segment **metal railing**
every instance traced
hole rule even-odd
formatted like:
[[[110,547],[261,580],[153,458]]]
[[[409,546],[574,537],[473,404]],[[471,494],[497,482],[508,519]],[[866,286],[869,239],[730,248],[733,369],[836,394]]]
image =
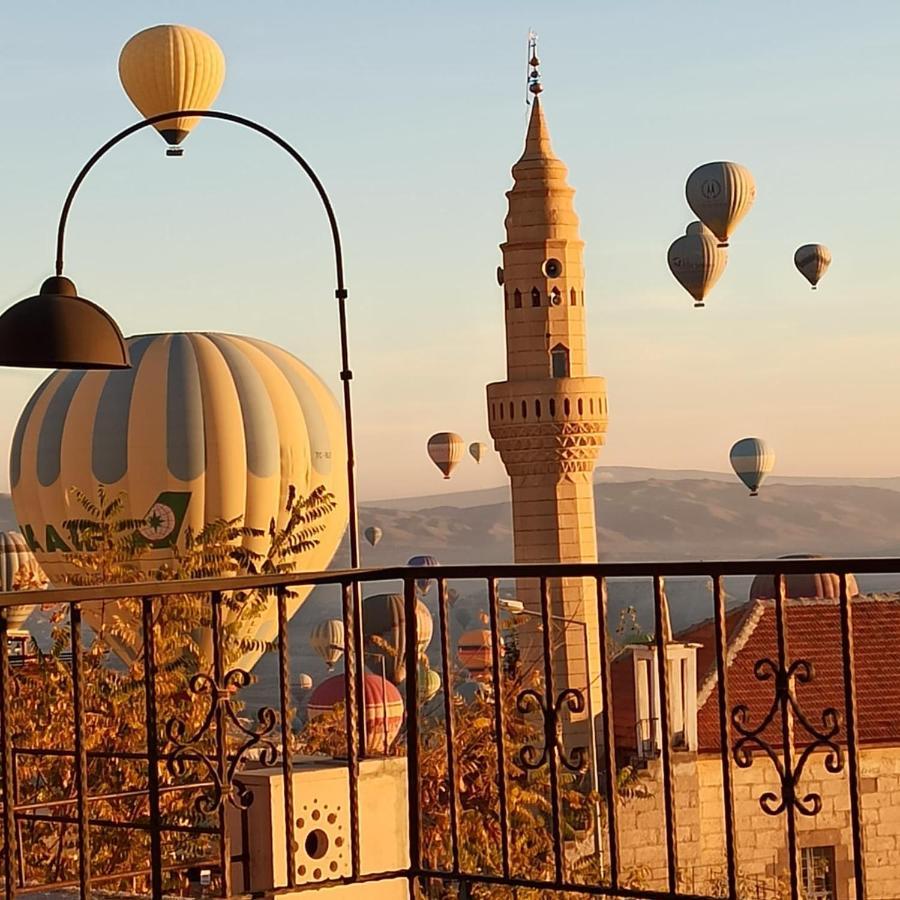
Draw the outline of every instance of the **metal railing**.
[[[6,897],[74,887],[86,898],[96,886],[123,886],[156,896],[189,889],[221,897],[254,891],[252,885],[234,886],[235,873],[247,871],[246,834],[236,854],[235,816],[245,823],[254,799],[240,781],[251,770],[271,769],[282,774],[284,879],[265,888],[267,894],[398,878],[407,881],[411,897],[572,895],[644,898],[745,898],[735,811],[735,769],[773,766],[776,788],[760,797],[758,813],[784,822],[784,853],[773,857],[783,870],[784,897],[800,900],[798,817],[814,818],[821,804],[799,784],[808,761],[818,753],[829,773],[847,776],[847,897],[867,895],[854,657],[853,612],[847,574],[900,573],[900,558],[757,561],[404,567],[63,589],[0,595],[0,753],[2,873]],[[294,785],[299,726],[293,710],[287,597],[293,587],[339,590],[345,636],[342,750],[330,752],[347,774],[347,870],[341,875],[301,876]],[[712,894],[686,887],[677,767],[681,761],[671,735],[664,578],[701,577],[711,583],[717,710],[722,876]],[[405,721],[392,753],[406,758],[408,800],[408,865],[384,871],[361,862],[360,767],[365,755],[365,640],[361,594],[376,583],[402,585],[405,613]],[[644,580],[651,589],[660,702],[658,792],[653,797],[662,824],[655,832],[661,883],[648,884],[623,861],[623,837],[632,809],[631,788],[623,787],[615,738],[614,629],[609,626],[608,587],[618,579]],[[839,576],[840,594],[833,602],[839,621],[843,708],[806,711],[799,705],[795,685],[815,678],[808,661],[791,658],[785,576],[826,571]],[[730,706],[726,577],[774,575],[774,655],[755,662],[756,676],[771,692],[762,709]],[[596,587],[596,659],[602,698],[595,746],[574,745],[589,685],[567,683],[558,672],[559,650],[553,643],[553,591],[564,577]],[[225,620],[228,603],[263,591],[277,607],[277,636],[268,649],[278,660],[271,705],[249,712],[240,699],[253,680],[250,672],[229,666]],[[157,626],[165,606],[186,595],[201,599],[211,637],[211,653],[181,674],[189,691],[164,718],[161,685],[173,668],[160,663],[167,635]],[[94,663],[84,649],[82,612],[90,603],[128,602],[140,608],[140,657],[129,669]],[[7,639],[6,608],[22,604],[62,604],[71,657],[13,666]],[[484,629],[490,636],[490,665],[470,694],[456,690],[467,679],[454,655],[450,584],[472,585],[486,607]],[[499,601],[501,580],[539,587],[540,660],[526,678]],[[140,743],[96,747],[92,736],[116,721],[117,709],[85,682],[113,669],[117,686],[142,692],[145,715]],[[437,584],[435,669],[443,681],[443,697],[425,712],[416,608],[422,578]],[[46,663],[65,682],[68,699],[49,719],[24,726],[13,715]],[[133,837],[119,868],[107,853],[108,836],[123,830]],[[478,728],[483,739],[480,768],[466,746]],[[119,790],[99,789],[109,771],[122,776]],[[196,886],[200,871],[210,871],[209,886]],[[524,821],[538,825],[534,835],[522,832]],[[741,833],[756,826],[742,819]]]

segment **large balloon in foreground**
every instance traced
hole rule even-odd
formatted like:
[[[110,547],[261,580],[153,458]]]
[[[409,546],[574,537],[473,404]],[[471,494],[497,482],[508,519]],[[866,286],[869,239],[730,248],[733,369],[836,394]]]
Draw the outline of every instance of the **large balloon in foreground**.
[[[696,307],[703,307],[705,299],[723,273],[727,263],[727,251],[719,245],[718,241],[709,229],[699,222],[694,222],[687,227],[686,234],[676,239],[668,249],[668,265],[673,275],[694,299]]]
[[[49,580],[29,548],[24,537],[16,532],[0,532],[0,591],[7,592],[19,590],[37,590],[46,589],[49,585]],[[35,607],[29,606],[7,606],[7,618],[8,628],[14,630],[21,628]]]
[[[752,206],[756,196],[756,187],[752,176],[747,168],[732,162],[712,162],[700,166],[691,173],[686,182],[686,197],[688,204],[700,221],[710,229],[726,247],[731,234]]]
[[[432,461],[443,474],[445,479],[449,479],[453,471],[461,460],[465,451],[465,445],[460,435],[450,432],[440,432],[431,436],[428,441],[427,448],[428,454]]]
[[[345,635],[343,621],[335,618],[319,622],[312,630],[310,634],[310,644],[313,650],[323,659],[329,670],[333,669],[335,664],[340,660],[345,648]]]
[[[225,78],[225,58],[218,44],[207,34],[197,29],[181,25],[158,25],[139,32],[124,45],[119,58],[119,74],[123,89],[144,118],[179,110],[207,110],[216,99]],[[169,145],[178,146],[200,119],[196,117],[178,117],[157,122],[154,126]]]
[[[818,283],[825,273],[830,265],[832,260],[831,253],[824,244],[807,244],[798,248],[794,255],[794,264],[811,285],[814,291]]]
[[[285,561],[311,571],[326,569],[345,531],[348,508],[342,415],[329,390],[313,372],[288,352],[258,339],[213,333],[175,333],[137,336],[127,340],[133,368],[114,371],[61,371],[50,375],[30,398],[14,432],[10,455],[11,494],[20,529],[51,580],[79,571],[64,559],[75,546],[65,522],[85,515],[69,489],[74,486],[94,498],[101,483],[112,498],[125,492],[124,517],[145,521],[139,531],[149,551],[136,562],[145,571],[156,569],[184,551],[187,528],[196,535],[208,522],[238,518],[263,535],[245,535],[238,540],[243,549],[263,553],[269,546],[268,528],[272,519],[281,528],[289,519],[285,502],[292,484],[302,497],[321,485],[335,495],[337,507],[323,518],[317,546]],[[95,630],[113,614],[134,630],[132,640],[113,648],[128,662],[140,652],[140,610],[133,604],[110,602],[84,607],[85,618]],[[273,599],[240,638],[267,642],[277,635],[277,609]],[[288,598],[288,615],[292,616],[308,593],[308,589]],[[260,653],[241,661],[246,669]],[[236,614],[227,610],[224,625]]]
[[[365,529],[364,535],[368,543],[374,548],[381,541],[383,534],[382,529],[376,526],[370,526]]]
[[[380,662],[376,665],[375,660],[383,659],[387,677],[395,684],[401,684],[406,678],[406,629],[405,600],[403,594],[377,594],[365,598],[362,607],[363,629],[367,665],[374,670],[379,671]],[[433,622],[430,612],[423,602],[416,599],[416,615],[417,653],[420,657],[427,648],[433,636]]]
[[[487,449],[487,445],[482,442],[474,442],[469,445],[469,452],[475,462],[480,464],[482,457]]]
[[[403,721],[404,711],[403,698],[393,684],[377,675],[366,672],[363,683],[365,732],[366,736],[366,751],[368,755],[386,754],[396,739]],[[345,675],[341,674],[332,677],[321,683],[309,697],[307,712],[310,719],[336,710],[346,699]],[[339,727],[345,728],[346,720],[342,714],[339,718]]]
[[[749,437],[740,440],[733,445],[730,452],[730,460],[733,468],[739,479],[749,488],[751,496],[757,496],[759,488],[766,476],[774,468],[775,455],[764,441],[758,438]]]

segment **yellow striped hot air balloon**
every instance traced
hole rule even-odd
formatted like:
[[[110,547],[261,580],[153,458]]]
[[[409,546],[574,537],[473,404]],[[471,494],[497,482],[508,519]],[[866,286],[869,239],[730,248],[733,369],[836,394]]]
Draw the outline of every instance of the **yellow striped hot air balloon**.
[[[0,532],[0,591],[31,590],[47,589],[49,581],[30,549],[24,537],[16,532]],[[21,629],[35,606],[12,606],[7,608],[7,622],[9,629]]]
[[[182,25],[156,25],[136,34],[124,45],[119,58],[119,75],[124,90],[140,113],[146,118],[177,110],[204,110],[210,107],[218,95],[225,77],[225,56],[215,40],[200,30]],[[179,117],[158,122],[154,126],[169,145],[177,147],[199,121],[198,117]]]
[[[462,438],[457,434],[450,432],[440,432],[432,435],[429,439],[427,445],[427,452],[432,461],[443,474],[445,479],[449,479],[453,471],[462,459],[465,452],[465,445]]]
[[[136,336],[127,341],[133,368],[114,371],[59,371],[48,377],[29,400],[14,432],[10,462],[11,493],[20,529],[50,578],[73,571],[62,557],[75,546],[63,522],[81,514],[70,498],[72,485],[93,496],[97,483],[106,485],[110,494],[127,493],[125,517],[146,520],[140,531],[151,550],[140,560],[143,569],[157,568],[183,546],[188,526],[195,532],[211,521],[241,517],[245,525],[266,531],[273,518],[279,528],[287,522],[285,502],[291,484],[302,495],[321,485],[336,495],[337,508],[326,517],[319,544],[296,560],[306,570],[326,569],[343,534],[348,516],[345,448],[341,413],[330,391],[310,369],[286,351],[258,339],[213,333],[171,333]],[[274,601],[245,637],[264,641],[275,637],[277,623]],[[265,552],[268,536],[242,538],[246,548]],[[84,617],[95,628],[100,611],[86,608]],[[305,593],[289,601],[289,616],[296,611]],[[123,606],[119,612],[130,623],[138,614]],[[115,648],[127,659],[129,648]]]
[[[733,231],[749,210],[756,198],[756,186],[751,173],[746,167],[732,162],[721,161],[703,164],[692,172],[686,182],[686,197],[688,204],[700,221],[712,231],[725,247]]]

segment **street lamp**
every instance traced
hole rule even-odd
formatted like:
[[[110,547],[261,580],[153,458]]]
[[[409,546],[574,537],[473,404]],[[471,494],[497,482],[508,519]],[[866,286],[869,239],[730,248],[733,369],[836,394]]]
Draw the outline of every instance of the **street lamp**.
[[[38,294],[20,301],[0,314],[0,366],[73,369],[130,369],[128,350],[118,325],[100,306],[78,295],[74,283],[63,274],[65,230],[72,203],[84,179],[102,157],[131,134],[165,120],[181,117],[211,118],[238,124],[261,134],[282,148],[303,170],[317,191],[328,219],[333,242],[340,335],[341,371],[346,440],[351,567],[358,568],[360,560],[353,437],[349,358],[346,316],[347,291],[344,282],[342,249],[337,221],[329,198],[318,176],[302,156],[286,141],[274,132],[248,118],[213,110],[178,110],[149,117],[122,130],[96,151],[79,172],[66,197],[58,224],[55,275],[44,281]]]

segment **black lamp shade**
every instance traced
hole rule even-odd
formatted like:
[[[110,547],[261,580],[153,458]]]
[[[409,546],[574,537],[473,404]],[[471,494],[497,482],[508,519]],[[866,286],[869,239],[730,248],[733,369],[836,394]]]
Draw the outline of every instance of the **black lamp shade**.
[[[19,301],[0,315],[0,365],[14,367],[74,369],[116,369],[131,368],[128,351],[121,332],[112,318],[101,308],[92,302],[78,296],[74,283],[64,276],[50,277],[44,282],[38,295]]]

